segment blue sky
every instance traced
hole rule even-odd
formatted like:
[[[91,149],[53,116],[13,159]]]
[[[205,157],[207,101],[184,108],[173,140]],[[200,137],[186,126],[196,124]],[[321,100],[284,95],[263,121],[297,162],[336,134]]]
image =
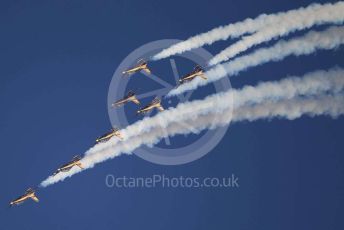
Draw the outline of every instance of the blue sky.
[[[0,102],[1,106],[0,119],[1,158],[0,177],[1,182],[0,199],[0,229],[203,229],[343,229],[344,223],[342,216],[344,204],[344,163],[342,134],[344,119],[340,118],[334,120],[327,117],[310,118],[306,117],[293,121],[279,120],[233,123],[221,143],[211,152],[199,160],[188,164],[170,167],[152,164],[134,156],[124,156],[108,161],[63,182],[38,191],[39,204],[29,201],[18,207],[7,209],[8,202],[22,193],[28,187],[37,185],[61,164],[92,146],[96,137],[109,129],[110,123],[107,110],[107,99],[108,89],[112,76],[118,65],[128,54],[141,45],[159,39],[183,39],[218,26],[266,13],[278,12],[309,5],[312,1],[261,0],[221,1],[50,1],[5,1],[0,2]],[[280,62],[271,63],[250,69],[231,79],[232,86],[237,89],[247,84],[253,85],[260,81],[278,80],[288,75],[301,75],[310,71],[344,65],[344,49],[340,48],[334,51],[322,51],[312,55],[298,58],[290,57]],[[186,176],[193,177],[227,177],[234,173],[239,179],[240,187],[235,189],[161,189],[115,189],[104,186],[106,174],[131,177],[149,176],[155,174],[164,174],[170,177]],[[215,55],[233,41],[225,41],[205,48]]]

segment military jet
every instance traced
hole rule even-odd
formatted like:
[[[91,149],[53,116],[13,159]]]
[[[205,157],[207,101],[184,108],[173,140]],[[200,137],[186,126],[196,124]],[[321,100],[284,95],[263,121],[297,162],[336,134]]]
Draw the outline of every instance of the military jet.
[[[105,142],[107,141],[114,136],[118,137],[119,139],[123,140],[123,138],[120,133],[118,128],[113,128],[111,131],[96,139],[96,143]]]
[[[151,102],[147,105],[142,108],[140,108],[137,112],[137,114],[143,113],[143,114],[148,112],[155,108],[156,108],[160,111],[164,111],[164,109],[161,104],[161,100],[157,97],[153,99],[152,102]]]
[[[204,73],[204,71],[202,67],[198,65],[197,65],[192,72],[186,75],[185,75],[180,79],[179,80],[179,84],[182,84],[188,82],[192,80],[198,76],[205,80],[207,79]]]
[[[129,91],[127,95],[122,99],[119,100],[112,104],[112,107],[118,107],[123,105],[128,102],[132,102],[138,105],[140,104],[140,103],[136,97],[135,93],[133,91]]]
[[[32,188],[29,188],[25,193],[25,194],[10,202],[10,204],[11,206],[18,205],[25,201],[25,200],[30,199],[30,198],[36,202],[39,202],[39,199],[36,197],[35,192]]]
[[[82,169],[83,169],[81,162],[80,163],[81,157],[77,155],[78,156],[74,156],[73,159],[69,162],[63,165],[54,172],[53,176],[54,176],[59,173],[62,172],[67,172],[72,168],[75,166],[77,166]]]
[[[141,59],[137,62],[137,65],[135,66],[134,67],[122,72],[122,74],[127,75],[129,75],[135,73],[139,71],[144,70],[146,73],[151,74],[151,72],[147,65],[147,62],[145,60]]]

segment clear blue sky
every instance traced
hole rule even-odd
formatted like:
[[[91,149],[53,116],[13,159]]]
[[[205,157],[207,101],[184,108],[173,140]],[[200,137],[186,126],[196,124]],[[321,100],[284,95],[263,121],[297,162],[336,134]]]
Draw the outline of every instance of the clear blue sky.
[[[119,63],[134,49],[150,41],[169,38],[182,39],[213,28],[260,14],[287,10],[310,4],[309,0],[279,1],[272,0],[210,1],[123,1],[11,1],[3,0],[0,4],[0,136],[1,143],[0,178],[0,229],[52,229],[242,229],[343,229],[344,195],[344,145],[343,138],[344,118],[334,120],[326,117],[309,118],[305,117],[294,121],[278,120],[236,123],[232,125],[222,142],[210,153],[201,159],[186,165],[169,167],[152,164],[134,156],[123,156],[99,165],[63,182],[38,191],[39,204],[29,201],[18,207],[7,209],[8,202],[22,193],[27,187],[36,185],[48,176],[60,164],[91,147],[96,137],[109,128],[110,124],[107,111],[107,93],[112,76]],[[135,177],[163,174],[168,176],[225,177],[233,173],[239,177],[240,189],[110,189],[105,186],[105,175],[110,174]],[[259,81],[277,80],[288,75],[301,75],[309,71],[337,66],[344,67],[344,49],[340,48],[335,51],[327,51],[300,58],[290,57],[281,62],[267,64],[244,72],[231,80],[233,87],[237,88],[247,84],[255,84]],[[229,41],[217,43],[207,49],[214,54],[229,45]]]

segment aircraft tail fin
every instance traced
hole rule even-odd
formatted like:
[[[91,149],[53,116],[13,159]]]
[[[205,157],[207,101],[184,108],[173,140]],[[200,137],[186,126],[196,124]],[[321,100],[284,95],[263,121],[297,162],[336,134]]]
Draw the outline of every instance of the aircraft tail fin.
[[[152,100],[151,104],[157,104],[161,102],[160,98],[156,97]]]
[[[121,140],[123,140],[123,136],[122,138],[121,134],[117,134],[119,135],[115,135]]]

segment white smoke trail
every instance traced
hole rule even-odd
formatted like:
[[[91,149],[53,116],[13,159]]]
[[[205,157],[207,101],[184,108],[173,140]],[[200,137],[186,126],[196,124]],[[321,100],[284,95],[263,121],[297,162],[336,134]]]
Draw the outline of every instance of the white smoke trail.
[[[261,43],[266,42],[278,37],[287,35],[292,32],[307,29],[315,25],[319,25],[331,23],[339,24],[343,23],[344,19],[344,2],[339,2],[335,4],[327,4],[317,8],[312,7],[291,15],[285,14],[287,15],[280,16],[278,20],[274,23],[263,28],[252,35],[243,37],[243,39],[235,43],[222,51],[214,57],[209,61],[209,65],[215,65],[228,60],[234,57],[240,53],[252,47]]]
[[[302,78],[294,76],[289,77],[276,82],[267,82],[261,83],[256,86],[246,86],[239,90],[235,90],[231,91],[234,99],[234,109],[245,105],[249,105],[263,102],[264,101],[276,101],[282,99],[290,99],[299,96],[310,96],[319,94],[330,93],[335,94],[341,92],[344,87],[344,70],[340,68],[333,68],[327,71],[319,70],[305,74]]]
[[[342,7],[342,2],[339,2],[335,4],[312,4],[305,8],[303,7],[285,12],[281,12],[274,14],[267,15],[263,13],[254,19],[249,18],[237,23],[231,24],[225,26],[221,26],[204,33],[191,37],[184,41],[178,43],[168,48],[163,50],[152,58],[153,60],[157,60],[168,57],[173,55],[182,53],[205,45],[209,45],[217,41],[222,40],[226,40],[229,38],[234,38],[239,37],[245,34],[250,34],[258,31],[265,27],[275,25],[279,22],[281,18],[286,18],[289,20],[295,17],[306,12],[310,15],[314,14],[313,12],[318,10],[322,8],[331,8],[335,5],[341,7]]]
[[[289,119],[294,119],[304,114],[312,116],[319,115],[327,115],[335,117],[344,113],[344,99],[343,95],[336,95],[344,90],[344,70],[338,68],[327,71],[318,71],[308,74],[303,78],[291,77],[281,81],[277,82],[260,83],[257,87],[245,87],[239,90],[233,90],[209,96],[205,99],[180,104],[175,108],[171,108],[150,118],[146,118],[131,125],[121,131],[125,138],[124,141],[118,141],[115,137],[106,143],[98,144],[86,152],[81,164],[86,168],[91,168],[96,164],[115,157],[123,153],[129,154],[134,150],[142,145],[146,145],[151,146],[157,143],[167,135],[172,136],[179,134],[194,133],[199,133],[202,129],[214,128],[227,124],[231,121],[252,120],[265,118],[282,117]],[[71,171],[64,173],[60,173],[53,177],[49,177],[40,184],[44,187],[55,183],[82,171],[75,167]],[[234,96],[235,100],[234,105],[230,103],[223,103],[231,101]],[[233,106],[234,111],[232,116]]]
[[[250,67],[258,66],[271,61],[279,61],[288,56],[292,55],[297,56],[310,54],[322,49],[327,50],[333,49],[344,43],[344,27],[330,27],[330,28],[320,32],[312,31],[303,36],[291,39],[286,41],[282,40],[277,43],[272,47],[259,49],[252,53],[235,59],[226,63],[217,65],[206,72],[205,74],[208,78],[206,81],[200,78],[196,78],[190,82],[185,83],[170,91],[167,96],[173,96],[178,95],[187,91],[192,90],[218,80],[227,76],[228,75],[232,76],[237,74],[241,71],[248,69]]]
[[[206,128],[213,129],[221,126],[226,125],[230,122],[253,121],[260,119],[268,119],[277,118],[293,120],[305,115],[312,117],[323,115],[328,116],[332,118],[336,118],[344,114],[344,94],[338,94],[336,95],[317,95],[309,98],[301,97],[297,97],[290,99],[284,99],[276,101],[270,101],[268,100],[258,104],[250,105],[244,105],[232,111],[228,108],[220,112],[212,112],[199,116],[197,119],[189,120],[190,125],[201,128],[196,129],[197,133]],[[210,123],[209,120],[216,121]]]
[[[289,100],[276,101],[276,102],[269,101],[259,104],[249,106],[245,106],[241,107],[234,111],[232,121],[235,122],[247,120],[248,121],[253,121],[259,119],[283,118],[285,119],[292,120],[300,117],[306,115],[312,117],[320,115],[326,115],[336,119],[339,116],[344,114],[344,97],[343,93],[338,95],[323,95],[316,97],[307,98],[299,97]]]

